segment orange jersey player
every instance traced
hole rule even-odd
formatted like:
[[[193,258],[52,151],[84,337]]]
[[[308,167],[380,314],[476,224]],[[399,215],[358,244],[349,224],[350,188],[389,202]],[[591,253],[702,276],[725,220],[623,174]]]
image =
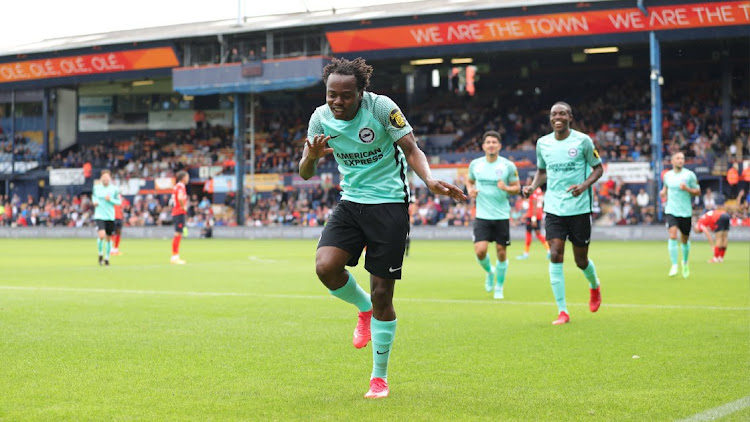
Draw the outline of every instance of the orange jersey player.
[[[708,263],[718,263],[723,262],[728,243],[728,235],[731,217],[727,212],[722,209],[718,209],[707,212],[700,217],[694,226],[695,233],[704,233],[712,247],[714,254],[713,258]],[[715,242],[711,234],[712,230],[715,234]]]
[[[122,203],[114,206],[115,214],[114,229],[114,233],[112,237],[113,244],[112,255],[120,255],[119,246],[120,243],[124,217],[123,214],[123,207],[129,207],[129,203],[127,199],[122,198]]]
[[[189,180],[189,174],[185,171],[179,171],[176,176],[177,182],[173,189],[172,198],[173,207],[172,212],[173,221],[175,230],[172,243],[172,251],[171,264],[185,264],[186,262],[179,257],[179,248],[182,235],[185,226],[185,222],[187,206],[187,198],[186,185]]]
[[[549,255],[549,247],[544,236],[541,232],[541,225],[543,217],[544,191],[539,186],[529,197],[527,200],[528,205],[526,213],[524,217],[526,225],[526,233],[524,253],[516,258],[520,260],[529,259],[529,254],[530,246],[532,242],[532,231],[536,232],[536,236],[545,248]]]

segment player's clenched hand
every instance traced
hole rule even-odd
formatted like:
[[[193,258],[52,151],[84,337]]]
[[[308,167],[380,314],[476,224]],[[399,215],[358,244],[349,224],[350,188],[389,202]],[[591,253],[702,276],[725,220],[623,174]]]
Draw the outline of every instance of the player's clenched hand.
[[[478,194],[478,191],[479,190],[468,187],[467,190],[468,190],[468,194],[470,198],[476,198]]]
[[[427,188],[428,187],[432,193],[449,196],[453,199],[457,201],[462,200],[468,200],[468,197],[464,194],[462,190],[455,186],[451,184],[440,180],[434,179],[430,179],[426,181]]]
[[[582,184],[577,184],[569,187],[566,191],[571,193],[574,197],[578,197],[579,196],[586,190],[583,186]]]
[[[521,192],[522,197],[527,198],[528,198],[530,194],[533,190],[532,191],[532,186],[524,186],[521,190],[520,194]]]
[[[684,182],[680,184],[680,189],[684,191],[688,190],[687,189],[687,186]]]
[[[332,138],[323,134],[319,134],[314,136],[312,140],[308,139],[306,140],[307,154],[308,158],[313,160],[321,158],[326,155],[333,152],[333,148],[328,147],[327,142]]]

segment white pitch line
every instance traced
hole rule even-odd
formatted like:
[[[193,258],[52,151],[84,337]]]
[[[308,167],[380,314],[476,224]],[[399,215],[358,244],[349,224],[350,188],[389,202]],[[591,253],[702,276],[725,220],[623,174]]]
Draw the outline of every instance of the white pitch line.
[[[0,290],[43,291],[125,294],[156,295],[222,297],[246,297],[292,299],[330,299],[333,297],[326,295],[263,294],[257,293],[227,292],[165,291],[159,290],[100,289],[96,288],[39,287],[31,286],[6,286],[0,285]],[[513,305],[538,306],[549,306],[553,302],[532,302],[496,300],[419,298],[395,298],[399,302],[458,304]],[[637,304],[613,304],[604,302],[603,306],[617,308],[671,309],[694,310],[749,311],[750,307],[730,307],[695,305],[659,305]],[[573,306],[588,306],[588,303],[568,303]]]
[[[715,420],[729,415],[744,409],[750,406],[750,396],[748,396],[737,400],[700,413],[696,414],[684,419],[680,419],[678,422],[686,422],[709,421]]]

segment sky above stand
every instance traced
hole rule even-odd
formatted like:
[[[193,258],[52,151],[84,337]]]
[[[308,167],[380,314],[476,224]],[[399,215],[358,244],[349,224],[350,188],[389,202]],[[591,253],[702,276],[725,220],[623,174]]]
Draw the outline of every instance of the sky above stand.
[[[0,29],[0,49],[25,45],[47,39],[186,23],[238,19],[238,0],[107,0],[32,0],[22,1],[6,0],[1,7],[3,19]],[[379,4],[405,3],[410,0],[241,0],[243,16],[260,16],[286,13],[338,9]]]

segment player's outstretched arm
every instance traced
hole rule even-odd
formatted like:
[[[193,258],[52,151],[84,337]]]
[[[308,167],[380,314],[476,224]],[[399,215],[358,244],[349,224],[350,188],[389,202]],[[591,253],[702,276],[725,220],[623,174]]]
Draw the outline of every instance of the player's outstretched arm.
[[[333,148],[328,147],[327,143],[330,137],[323,134],[319,134],[314,136],[312,140],[308,138],[305,142],[305,144],[302,157],[299,164],[299,173],[302,178],[306,180],[314,176],[317,172],[317,163],[319,159],[328,154],[333,152]]]
[[[425,183],[432,193],[449,196],[455,200],[466,200],[469,198],[456,186],[446,182],[432,178],[431,172],[426,158],[424,154],[418,147],[412,131],[398,140],[397,143],[404,153],[408,164]]]
[[[545,183],[547,179],[547,174],[546,169],[537,169],[533,179],[531,185],[525,186],[521,189],[521,194],[524,198],[528,198],[531,193],[533,192],[539,187]]]

